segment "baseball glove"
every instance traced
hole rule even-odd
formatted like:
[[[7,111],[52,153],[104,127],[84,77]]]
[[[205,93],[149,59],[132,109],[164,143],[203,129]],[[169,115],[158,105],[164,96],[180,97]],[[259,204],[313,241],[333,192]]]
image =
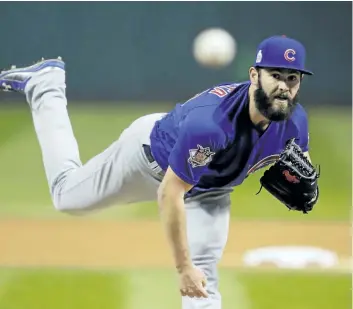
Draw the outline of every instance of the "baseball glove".
[[[318,179],[320,175],[320,171],[317,171],[303,153],[300,147],[295,142],[294,138],[287,141],[286,146],[280,156],[279,160],[267,170],[264,173],[260,179],[261,187],[259,193],[263,187],[286,206],[290,210],[300,211],[307,214],[317,202],[319,196]]]

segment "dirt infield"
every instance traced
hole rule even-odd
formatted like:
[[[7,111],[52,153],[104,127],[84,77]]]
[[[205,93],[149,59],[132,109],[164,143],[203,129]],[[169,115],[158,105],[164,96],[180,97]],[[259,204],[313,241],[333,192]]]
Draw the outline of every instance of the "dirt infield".
[[[55,266],[100,267],[158,267],[172,265],[168,247],[159,222],[136,221],[132,222],[90,221],[78,219],[65,221],[45,220],[8,220],[0,222],[0,266]],[[233,221],[230,226],[230,232],[227,246],[220,266],[244,267],[244,251],[265,246],[276,246],[293,245],[318,247],[333,251],[339,257],[339,264],[335,266],[346,268],[351,252],[351,237],[349,224],[339,223],[303,223],[275,221],[271,222],[257,221]]]

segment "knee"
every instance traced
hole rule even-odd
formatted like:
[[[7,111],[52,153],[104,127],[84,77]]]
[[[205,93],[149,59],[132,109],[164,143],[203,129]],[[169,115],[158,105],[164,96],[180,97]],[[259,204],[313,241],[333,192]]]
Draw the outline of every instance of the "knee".
[[[68,188],[68,179],[70,175],[75,169],[71,169],[61,173],[54,178],[50,181],[49,181],[51,197],[54,208],[58,211],[64,213],[71,215],[84,215],[88,213],[93,205],[91,205],[92,203],[86,196],[82,195],[73,194],[74,190]]]
[[[70,203],[64,202],[57,196],[53,196],[53,205],[56,210],[62,213],[63,213],[76,216],[79,215],[85,215],[87,212],[88,211],[81,208],[80,208],[76,205],[74,203]]]
[[[76,216],[79,215],[84,215],[88,213],[89,205],[83,205],[82,200],[73,199],[68,197],[63,191],[63,187],[61,185],[57,185],[52,187],[51,194],[53,205],[56,210],[63,213]]]
[[[57,211],[71,215],[77,216],[81,216],[94,213],[92,212],[97,212],[103,208],[107,206],[106,204],[97,200],[90,199],[86,195],[85,197],[73,195],[67,192],[59,191],[55,191],[52,195],[53,206]]]
[[[217,266],[218,260],[215,256],[209,255],[205,255],[201,256],[196,256],[192,257],[192,261],[194,265],[195,266],[203,271],[206,275],[208,274],[212,275]]]
[[[219,239],[213,240],[209,236],[207,240],[207,234],[203,237],[197,238],[197,240],[189,241],[189,246],[193,263],[198,266],[202,267],[204,263],[205,265],[212,264],[217,264],[222,257],[224,248],[225,247],[223,242],[219,241]]]

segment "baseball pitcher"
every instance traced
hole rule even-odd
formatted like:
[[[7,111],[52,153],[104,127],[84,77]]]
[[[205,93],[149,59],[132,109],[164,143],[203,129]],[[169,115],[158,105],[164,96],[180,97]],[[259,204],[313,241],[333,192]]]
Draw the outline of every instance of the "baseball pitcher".
[[[304,109],[298,102],[298,95],[304,74],[313,75],[305,67],[305,47],[296,40],[283,36],[275,36],[266,39],[259,45],[253,66],[249,70],[249,80],[245,82],[222,84],[208,88],[182,104],[177,104],[171,112],[146,115],[132,122],[112,145],[83,165],[80,159],[78,145],[73,132],[67,109],[65,74],[65,63],[60,59],[43,60],[31,66],[3,71],[0,75],[0,88],[4,91],[23,92],[30,107],[54,207],[59,211],[75,214],[81,214],[113,205],[132,203],[141,201],[156,200],[159,206],[161,219],[180,280],[179,285],[184,309],[221,309],[221,296],[218,289],[217,263],[220,259],[227,240],[230,211],[230,194],[235,186],[241,185],[248,175],[268,165],[272,165],[261,178],[261,186],[287,207],[305,213],[311,211],[319,196],[318,183],[319,173],[311,163],[308,152],[308,120]]]

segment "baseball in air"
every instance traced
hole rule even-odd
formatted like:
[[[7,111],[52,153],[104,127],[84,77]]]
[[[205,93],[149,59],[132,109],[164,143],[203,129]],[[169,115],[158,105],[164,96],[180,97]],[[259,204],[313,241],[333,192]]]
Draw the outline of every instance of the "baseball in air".
[[[228,66],[234,59],[236,52],[236,42],[232,35],[224,29],[218,28],[212,28],[201,31],[195,38],[193,44],[193,53],[194,57],[199,64],[206,67],[213,68],[220,68]]]

